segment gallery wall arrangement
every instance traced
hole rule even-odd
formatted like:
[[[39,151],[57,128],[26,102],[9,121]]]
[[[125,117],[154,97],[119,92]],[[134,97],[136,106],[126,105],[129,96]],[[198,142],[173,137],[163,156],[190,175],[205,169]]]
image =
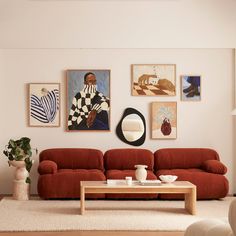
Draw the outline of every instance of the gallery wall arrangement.
[[[111,131],[110,116],[110,111],[111,105],[110,100],[111,96],[110,85],[110,69],[68,69],[66,75],[66,131]],[[131,95],[136,96],[152,96],[156,97],[161,96],[176,96],[176,64],[131,64]],[[36,127],[60,127],[60,83],[31,83],[29,86],[29,126]],[[157,101],[151,103],[150,115],[151,139],[177,139],[177,101]],[[145,142],[146,136],[146,123],[145,118],[142,113],[134,108],[130,107],[125,109],[120,121],[117,125],[116,129],[116,133],[119,139],[128,145],[139,146]],[[181,101],[201,101],[201,76],[197,75],[182,75],[180,78],[180,85]]]

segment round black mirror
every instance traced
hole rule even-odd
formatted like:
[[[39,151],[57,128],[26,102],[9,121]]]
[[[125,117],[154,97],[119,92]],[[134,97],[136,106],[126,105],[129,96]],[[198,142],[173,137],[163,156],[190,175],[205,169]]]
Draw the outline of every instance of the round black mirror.
[[[145,140],[146,136],[146,124],[144,116],[137,110],[133,108],[126,108],[121,119],[116,128],[116,133],[119,138],[124,142],[131,145],[135,146],[139,146],[143,144]]]

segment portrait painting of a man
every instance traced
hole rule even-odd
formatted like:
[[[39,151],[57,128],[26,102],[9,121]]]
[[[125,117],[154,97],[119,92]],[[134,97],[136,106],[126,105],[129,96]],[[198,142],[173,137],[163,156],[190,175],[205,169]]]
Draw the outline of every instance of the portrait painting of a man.
[[[110,70],[68,70],[67,73],[67,131],[93,130],[98,131],[106,131],[110,130],[110,121],[109,117],[110,103]]]

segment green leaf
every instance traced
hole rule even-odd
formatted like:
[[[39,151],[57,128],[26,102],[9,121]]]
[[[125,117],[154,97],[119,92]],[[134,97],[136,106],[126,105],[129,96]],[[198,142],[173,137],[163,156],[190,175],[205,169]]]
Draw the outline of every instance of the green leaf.
[[[22,151],[18,146],[15,150],[15,155],[18,156],[22,153]]]
[[[28,177],[27,177],[25,182],[29,184],[31,184],[31,179]]]
[[[31,150],[27,150],[26,154],[27,154],[28,157],[31,157],[32,155],[32,151]]]
[[[8,158],[10,161],[14,160],[14,157],[10,152]]]
[[[32,159],[31,161],[29,157],[28,156],[25,160],[26,169],[29,173],[31,169],[33,164]]]
[[[3,152],[5,156],[6,155],[8,158],[9,154],[8,156],[8,151],[4,150]]]
[[[16,161],[20,161],[24,159],[24,156],[22,155],[18,155],[20,156],[16,156],[15,159]]]
[[[7,144],[9,144],[9,148],[15,148],[16,146],[15,141],[11,139],[10,141],[9,139],[9,143]]]

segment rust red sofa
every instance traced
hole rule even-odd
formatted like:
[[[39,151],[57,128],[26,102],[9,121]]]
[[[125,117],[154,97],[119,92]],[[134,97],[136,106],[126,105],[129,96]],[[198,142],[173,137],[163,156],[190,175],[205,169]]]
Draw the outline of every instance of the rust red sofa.
[[[58,148],[54,149],[48,149],[41,152],[39,158],[39,165],[38,170],[39,174],[38,185],[38,193],[40,197],[44,199],[67,198],[80,198],[80,181],[91,180],[105,181],[107,179],[123,179],[127,176],[132,176],[135,180],[135,165],[140,164],[147,165],[147,179],[152,180],[156,179],[163,174],[170,174],[178,176],[178,180],[189,181],[197,186],[197,199],[216,199],[225,197],[228,192],[228,181],[224,175],[228,169],[220,161],[217,152],[211,149],[195,148],[172,148],[160,149],[153,153],[146,149],[140,149],[136,148],[130,149],[113,149],[106,151],[104,155],[100,150],[84,148]],[[148,199],[152,198],[169,199],[181,199],[184,195],[160,194],[142,194],[138,195],[134,194],[91,194],[85,196],[89,198],[143,198]]]
[[[80,198],[80,181],[89,181],[96,180],[105,181],[106,179],[104,172],[103,157],[103,153],[99,150],[94,149],[78,148],[57,148],[55,149],[48,149],[41,152],[39,156],[39,163],[38,170],[39,174],[38,185],[38,193],[40,197],[44,199],[63,198]],[[106,196],[103,194],[91,194],[85,196],[88,198],[103,198]]]
[[[214,150],[206,148],[167,148],[158,150],[154,153],[155,165],[154,167],[156,176],[158,177],[161,175],[177,175],[179,181],[189,181],[197,186],[197,199],[215,199],[222,198],[226,196],[228,192],[228,181],[224,175],[228,171],[224,164],[220,162],[218,153]],[[158,194],[160,199],[176,199],[183,198],[183,195]]]
[[[104,156],[104,160],[105,174],[107,179],[125,179],[126,176],[131,176],[135,181],[135,165],[147,165],[147,180],[156,180],[157,178],[153,171],[154,165],[154,156],[152,152],[148,150],[144,149],[113,149],[105,152]],[[106,197],[109,198],[134,198],[132,199],[141,198],[149,199],[152,198],[157,198],[157,194],[107,194]]]

